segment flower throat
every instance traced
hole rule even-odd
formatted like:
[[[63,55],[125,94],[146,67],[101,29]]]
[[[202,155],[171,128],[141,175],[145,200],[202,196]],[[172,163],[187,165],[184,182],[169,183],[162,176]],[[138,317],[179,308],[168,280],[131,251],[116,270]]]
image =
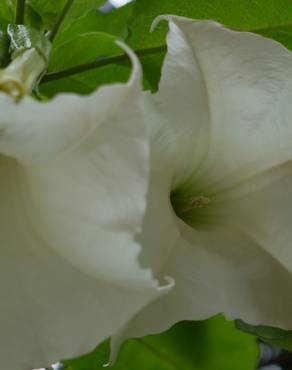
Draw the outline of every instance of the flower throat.
[[[186,223],[195,228],[201,225],[206,223],[207,219],[208,207],[211,203],[211,199],[205,195],[201,195],[189,196],[185,197],[175,191],[171,193],[170,199],[173,209],[176,215],[182,220]]]

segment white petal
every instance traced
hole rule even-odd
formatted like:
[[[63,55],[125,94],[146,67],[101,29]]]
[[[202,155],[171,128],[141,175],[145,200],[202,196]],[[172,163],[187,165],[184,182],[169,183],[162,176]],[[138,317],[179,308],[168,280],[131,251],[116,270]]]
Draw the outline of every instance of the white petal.
[[[94,93],[86,97],[68,93],[58,95],[53,101],[38,103],[29,97],[24,98],[20,104],[16,104],[6,95],[0,94],[1,115],[0,120],[0,153],[16,158],[23,163],[30,164],[54,158],[60,153],[70,151],[97,130],[99,126],[111,120],[111,116],[119,114],[123,105],[129,104],[129,98],[135,96],[133,107],[140,110],[140,104],[138,92],[141,92],[141,68],[138,60],[131,50],[121,42],[116,42],[128,53],[133,65],[133,71],[127,84],[118,84],[103,86]],[[145,135],[141,124],[135,126],[140,135]],[[129,111],[129,116],[133,115],[133,119],[140,119],[135,117],[136,112],[133,108],[133,113]]]
[[[144,112],[152,143],[152,153],[154,166],[156,162],[171,169],[171,173],[174,178],[174,182],[179,182],[190,176],[194,169],[200,164],[206,153],[209,132],[206,130],[209,120],[208,92],[205,83],[203,74],[201,72],[201,66],[197,63],[196,58],[184,37],[183,33],[176,27],[174,23],[170,22],[170,27],[171,31],[168,35],[168,51],[165,58],[163,66],[161,79],[158,93],[152,95],[145,92],[144,101]],[[194,146],[194,138],[197,142]]]
[[[152,113],[147,113],[152,134],[155,152],[162,148],[174,170],[174,178],[182,182],[191,173],[195,174],[192,179],[193,184],[199,180],[207,186],[215,185],[218,190],[218,181],[222,180],[221,187],[228,186],[232,182],[261,170],[289,159],[292,153],[292,128],[290,120],[292,113],[292,53],[278,43],[252,33],[237,32],[227,29],[212,21],[196,21],[184,18],[171,16],[162,16],[157,19],[156,23],[163,19],[169,19],[170,32],[168,36],[168,53],[163,67],[161,83],[157,97],[150,98],[151,103],[147,102],[147,110],[152,109]]]
[[[292,329],[292,301],[287,293],[292,289],[291,260],[289,256],[291,233],[289,225],[292,194],[290,166],[285,164],[292,156],[292,128],[291,124],[292,108],[292,54],[280,44],[257,35],[230,31],[211,21],[195,21],[177,17],[162,17],[169,20],[168,52],[164,63],[161,84],[157,95],[145,95],[145,113],[152,144],[152,177],[148,208],[141,238],[144,246],[142,257],[150,265],[154,266],[157,276],[169,275],[176,281],[175,289],[169,294],[149,304],[113,341],[113,348],[117,347],[122,338],[140,336],[164,330],[179,320],[201,320],[221,312],[229,319],[241,318],[252,324],[263,324]],[[214,209],[218,207],[219,222],[206,230],[194,230],[176,218],[171,208],[165,189],[180,189],[186,181],[187,189],[194,196],[210,192],[215,195]],[[265,172],[279,165],[283,167],[270,174]],[[155,224],[161,225],[161,232],[157,231]]]
[[[292,329],[292,321],[291,317],[292,303],[288,293],[292,288],[292,278],[290,273],[259,245],[252,239],[236,230],[229,230],[215,230],[211,232],[194,232],[194,230],[183,230],[184,237],[177,241],[175,248],[165,267],[164,272],[169,274],[175,281],[175,288],[167,295],[149,304],[146,308],[139,312],[119,334],[113,338],[112,345],[114,352],[125,338],[142,336],[157,333],[167,329],[176,322],[183,320],[202,320],[222,312],[227,319],[233,320],[239,318],[256,325],[262,324]]]
[[[1,101],[0,168],[0,226],[1,263],[0,267],[1,294],[0,349],[1,365],[8,370],[27,370],[46,366],[65,357],[72,357],[91,349],[100,341],[110,335],[144,305],[165,291],[153,278],[150,270],[141,268],[137,260],[141,248],[135,239],[141,227],[148,181],[148,148],[140,106],[140,71],[136,60],[133,75],[128,84],[103,87],[89,97],[61,95],[51,102],[42,104],[28,98],[17,106],[1,96]]]
[[[168,170],[165,174],[162,170],[158,172],[152,171],[151,176],[150,187],[148,197],[148,202],[143,225],[143,229],[138,238],[139,242],[143,246],[140,258],[144,266],[151,266],[152,271],[156,273],[158,276],[162,277],[167,276],[161,272],[165,265],[169,255],[176,246],[177,241],[180,237],[180,233],[177,227],[176,221],[176,217],[173,212],[170,202],[170,180]]]
[[[289,162],[265,172],[239,184],[221,196],[225,198],[226,208],[232,218],[232,222],[239,228],[253,239],[268,253],[272,256],[288,270],[292,273],[292,255],[291,251],[292,241],[292,230],[291,226],[292,212],[292,164],[290,160]]]

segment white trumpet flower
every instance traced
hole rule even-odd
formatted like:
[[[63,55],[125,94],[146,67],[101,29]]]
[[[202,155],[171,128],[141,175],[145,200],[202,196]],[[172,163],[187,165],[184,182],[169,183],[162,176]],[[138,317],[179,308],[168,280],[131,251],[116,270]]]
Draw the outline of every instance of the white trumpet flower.
[[[70,358],[94,348],[96,344],[110,335],[146,303],[164,292],[168,287],[160,287],[149,269],[143,269],[136,260],[141,248],[135,239],[141,227],[145,209],[148,173],[148,143],[144,125],[140,101],[141,95],[141,76],[140,65],[131,51],[125,48],[133,62],[132,76],[127,84],[117,84],[102,87],[90,96],[83,97],[72,94],[61,94],[50,102],[40,103],[27,96],[17,104],[8,96],[2,93],[0,97],[0,205],[0,244],[1,248],[0,271],[0,289],[1,293],[0,314],[0,348],[1,366],[7,370],[26,370],[43,367],[64,358]],[[9,79],[14,71],[9,70]]]
[[[290,294],[292,285],[292,53],[277,42],[255,34],[230,30],[212,21],[199,21],[173,16],[161,16],[155,21],[154,26],[163,19],[169,20],[168,48],[158,92],[154,94],[145,93],[144,113],[151,143],[151,176],[148,203],[142,234],[139,239],[143,246],[141,262],[152,267],[157,277],[168,275],[175,280],[175,288],[167,295],[151,303],[130,322],[112,342],[115,347],[124,337],[136,337],[164,330],[179,320],[201,320],[222,312],[229,319],[241,318],[252,324],[263,324],[292,329],[292,301]]]

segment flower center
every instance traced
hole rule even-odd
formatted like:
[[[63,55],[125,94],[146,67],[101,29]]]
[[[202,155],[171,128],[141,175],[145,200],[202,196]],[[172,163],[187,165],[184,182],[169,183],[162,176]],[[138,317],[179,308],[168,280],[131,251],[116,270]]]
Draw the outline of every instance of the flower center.
[[[208,217],[208,208],[211,202],[211,200],[208,196],[202,195],[189,196],[185,197],[177,192],[172,192],[170,198],[172,206],[176,215],[186,223],[195,228],[201,226],[202,224],[206,224]]]

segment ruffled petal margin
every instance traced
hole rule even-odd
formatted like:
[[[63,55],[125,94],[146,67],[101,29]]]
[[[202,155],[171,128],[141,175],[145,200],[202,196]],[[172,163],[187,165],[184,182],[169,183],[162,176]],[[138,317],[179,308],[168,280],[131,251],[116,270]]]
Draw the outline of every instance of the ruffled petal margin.
[[[133,63],[133,73],[128,83],[102,87],[90,96],[60,95],[49,103],[40,103],[28,98],[16,105],[4,96],[0,97],[1,110],[0,121],[0,171],[1,175],[0,192],[1,299],[0,308],[0,349],[1,365],[8,370],[21,370],[44,367],[63,358],[71,358],[92,349],[101,341],[112,334],[148,302],[167,291],[172,283],[160,287],[150,271],[139,266],[138,257],[141,248],[135,239],[142,225],[148,181],[148,147],[140,104],[141,75],[140,66],[132,52],[127,49]]]

